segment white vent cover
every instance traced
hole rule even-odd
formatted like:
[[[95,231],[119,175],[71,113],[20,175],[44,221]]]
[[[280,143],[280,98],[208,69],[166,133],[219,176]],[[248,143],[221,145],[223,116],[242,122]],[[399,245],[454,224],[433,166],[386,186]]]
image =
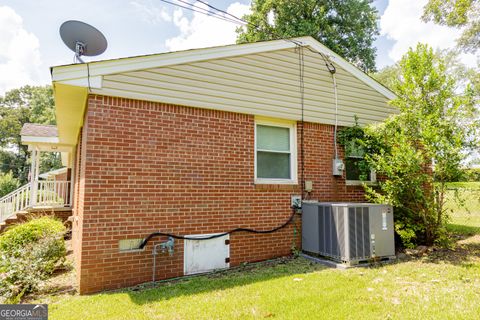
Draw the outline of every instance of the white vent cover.
[[[229,235],[224,236],[207,240],[184,240],[184,273],[185,275],[209,272],[210,271],[229,268],[230,265],[229,260]],[[204,235],[190,235],[187,237],[201,237],[210,236],[214,234],[208,234]]]

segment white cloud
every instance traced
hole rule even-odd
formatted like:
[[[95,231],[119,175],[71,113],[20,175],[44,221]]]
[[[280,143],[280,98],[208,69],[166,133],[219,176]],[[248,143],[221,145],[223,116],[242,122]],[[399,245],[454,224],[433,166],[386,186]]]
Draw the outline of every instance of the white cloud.
[[[8,90],[28,84],[37,84],[40,80],[40,70],[41,62],[38,39],[34,34],[29,32],[24,29],[22,18],[11,8],[7,6],[0,6],[0,95],[3,95]]]
[[[432,22],[425,23],[421,19],[423,8],[428,0],[390,0],[380,21],[381,34],[395,41],[395,43],[389,52],[389,57],[395,61],[399,60],[403,54],[407,52],[410,47],[415,47],[418,42],[427,43],[434,48],[443,49],[455,47],[456,39],[461,35],[461,30],[444,26],[437,25]],[[462,55],[462,61],[470,66],[476,59],[472,58],[473,55]]]
[[[172,22],[172,17],[167,11],[164,7],[159,8],[153,4],[151,0],[138,0],[136,1],[131,1],[130,3],[145,21],[152,24],[157,24],[161,22]]]
[[[178,36],[166,40],[165,44],[168,49],[173,51],[178,50],[184,50],[193,48],[206,47],[235,43],[236,37],[235,30],[239,25],[196,12],[194,12],[192,18],[188,19],[184,14],[183,9],[175,9],[173,16],[173,22],[180,32]],[[235,2],[230,5],[226,11],[234,16],[241,17],[249,12],[250,6]],[[204,8],[208,10],[207,6],[197,2],[196,6]]]

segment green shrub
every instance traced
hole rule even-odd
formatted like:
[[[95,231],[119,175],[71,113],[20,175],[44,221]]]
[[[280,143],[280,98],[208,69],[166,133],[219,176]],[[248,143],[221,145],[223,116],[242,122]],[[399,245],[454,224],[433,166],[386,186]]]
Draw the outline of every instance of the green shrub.
[[[4,196],[17,189],[20,185],[20,184],[19,180],[14,177],[13,176],[12,172],[6,173],[1,173],[0,171],[0,198]]]
[[[4,234],[0,236],[0,252],[13,252],[29,243],[35,242],[45,237],[66,233],[66,229],[62,222],[56,219],[48,217],[42,217],[40,218],[31,220],[27,222],[15,226],[7,230]]]
[[[448,60],[441,55],[435,54],[428,45],[418,44],[416,48],[409,50],[399,62],[399,76],[393,83],[397,97],[389,102],[400,112],[389,117],[384,123],[372,125],[366,128],[369,139],[363,139],[367,146],[371,141],[380,147],[377,151],[365,156],[366,161],[376,172],[380,178],[377,186],[365,186],[368,198],[375,203],[387,203],[394,206],[396,230],[405,246],[442,244],[447,242],[445,228],[449,218],[449,211],[445,204],[448,182],[457,180],[462,175],[461,168],[469,153],[477,150],[480,145],[480,126],[475,116],[476,112],[473,96],[469,87],[459,90],[459,84],[448,70]]]
[[[58,220],[47,217],[42,217],[16,226],[10,229],[0,237],[0,302],[18,303],[24,294],[35,291],[38,287],[42,280],[46,279],[55,269],[65,261],[66,251],[63,236],[66,230],[62,223]]]
[[[472,168],[470,169],[465,169],[464,172],[464,179],[460,180],[462,181],[471,182],[480,182],[480,168]]]

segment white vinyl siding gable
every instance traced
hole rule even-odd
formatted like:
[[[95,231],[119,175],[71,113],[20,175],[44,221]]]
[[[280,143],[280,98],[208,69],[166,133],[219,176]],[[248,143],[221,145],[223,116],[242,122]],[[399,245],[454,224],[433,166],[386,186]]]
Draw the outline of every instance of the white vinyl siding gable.
[[[301,120],[298,67],[298,54],[294,48],[274,51],[190,63],[108,75],[104,75],[101,89],[92,88],[93,93],[211,109],[284,119]],[[353,125],[354,114],[358,116],[361,124],[383,121],[389,115],[395,111],[387,105],[387,98],[336,64],[337,69],[338,103],[339,125]],[[320,56],[305,49],[305,94],[304,107],[305,121],[319,123],[334,124],[335,113],[332,78]]]

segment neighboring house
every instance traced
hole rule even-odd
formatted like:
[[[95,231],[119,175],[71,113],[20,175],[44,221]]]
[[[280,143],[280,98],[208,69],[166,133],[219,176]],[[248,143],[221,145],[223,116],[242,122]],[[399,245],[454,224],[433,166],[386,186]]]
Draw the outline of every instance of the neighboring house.
[[[39,174],[40,164],[40,152],[60,152],[62,155],[62,161],[64,165],[72,167],[72,146],[64,145],[59,142],[58,133],[56,126],[49,125],[29,124],[25,124],[21,131],[22,143],[28,145],[31,152],[31,166],[29,174],[29,178],[30,182],[0,199],[0,234],[8,226],[24,220],[29,213],[33,211],[48,212],[54,212],[61,220],[66,220],[71,214],[71,199],[73,195],[73,190],[71,186],[70,176],[71,170],[66,167],[49,173]]]
[[[63,168],[55,169],[45,173],[39,174],[39,178],[44,180],[55,181],[63,181],[70,180],[69,174],[70,170],[66,167],[61,167]]]
[[[226,46],[53,67],[52,74],[55,97],[58,134],[55,144],[65,152],[65,164],[70,168],[73,185],[73,247],[80,293],[89,293],[152,281],[153,243],[165,242],[167,237],[156,237],[142,250],[134,250],[141,240],[156,231],[193,236],[221,233],[239,227],[266,230],[281,225],[291,216],[291,196],[303,194],[305,199],[327,201],[365,201],[359,181],[346,181],[344,176],[332,176],[332,161],[335,157],[335,126],[351,126],[356,114],[361,124],[380,122],[395,111],[386,102],[395,95],[311,37]],[[259,234],[241,232],[209,241],[175,240],[172,254],[160,253],[156,256],[156,279],[164,279],[288,255],[293,244],[299,245],[300,219],[275,233]],[[335,107],[333,78],[326,65],[334,65],[339,107]],[[307,180],[307,193],[301,186]]]

